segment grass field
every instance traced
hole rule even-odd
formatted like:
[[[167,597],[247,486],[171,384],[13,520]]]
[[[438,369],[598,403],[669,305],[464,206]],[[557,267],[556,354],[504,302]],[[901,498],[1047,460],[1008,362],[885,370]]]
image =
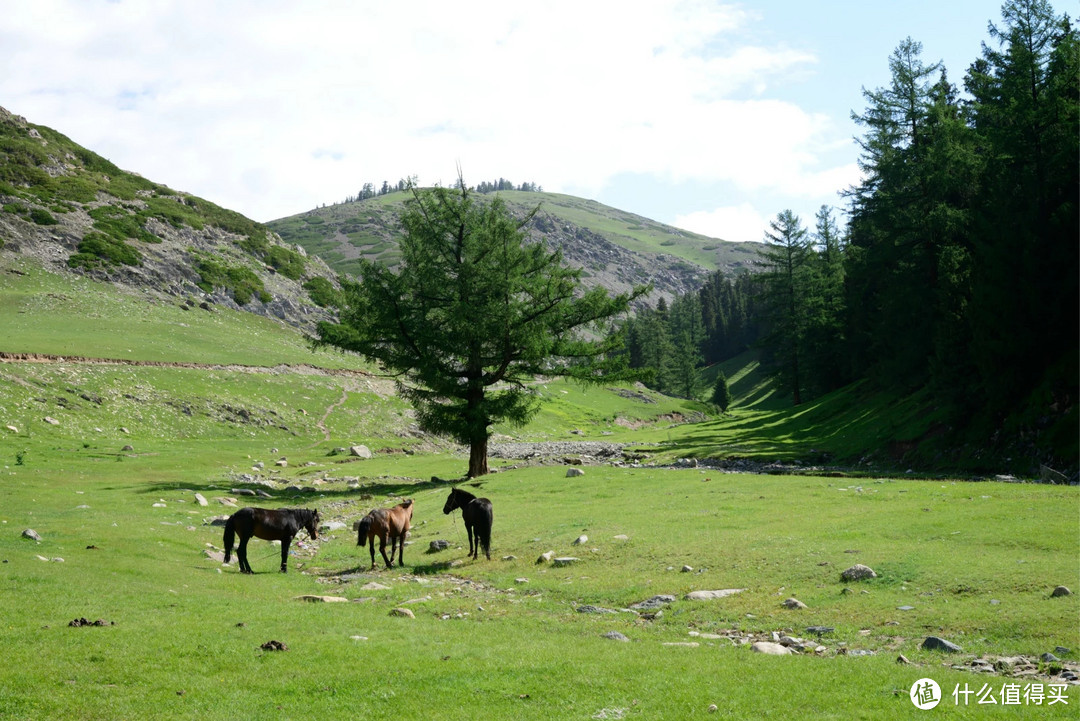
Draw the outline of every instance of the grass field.
[[[39,363],[0,363],[0,640],[7,660],[0,672],[0,719],[303,718],[338,716],[409,719],[901,718],[919,715],[907,692],[922,677],[940,683],[944,700],[932,713],[954,718],[1075,718],[1080,694],[1069,686],[1066,704],[956,705],[952,690],[1057,684],[1051,674],[1080,660],[1080,595],[1050,598],[1054,586],[1080,587],[1080,494],[1077,487],[905,478],[864,467],[861,478],[724,474],[710,469],[588,466],[583,477],[567,479],[565,466],[491,461],[499,469],[474,490],[495,503],[492,560],[466,561],[462,519],[440,513],[449,487],[431,478],[457,478],[468,464],[452,446],[415,433],[409,412],[378,376],[323,374],[279,363],[362,367],[347,355],[312,356],[298,336],[241,314],[194,315],[95,286],[85,289],[30,272],[0,282],[0,326],[19,323],[18,347],[0,350],[132,358],[266,366],[268,370]],[[495,429],[520,440],[613,440],[649,450],[654,459],[731,454],[768,459],[804,454],[830,433],[837,453],[872,432],[857,388],[808,405],[801,420],[763,403],[695,425],[677,422],[702,407],[633,388],[591,388],[551,381],[538,386],[546,405],[529,427]],[[265,541],[251,541],[252,577],[206,556],[223,545],[221,530],[207,521],[232,511],[219,497],[250,505],[315,507],[347,528],[295,544],[288,575],[276,573],[278,549]],[[417,502],[405,569],[368,571],[368,551],[346,529],[372,507],[391,505],[404,495]],[[780,658],[753,653],[742,641],[767,638],[775,631],[821,642],[825,650]],[[1020,655],[1036,660],[1035,676],[1018,678],[951,668]],[[654,621],[622,610],[659,593],[675,598]],[[917,433],[921,420],[903,403],[895,403],[893,428]],[[329,454],[334,447],[364,442],[377,452],[370,461]],[[855,562],[873,567],[879,578],[843,584],[839,574]],[[690,590],[746,589],[719,601],[686,601]],[[929,634],[963,647],[956,656],[920,649]],[[534,562],[548,550],[581,560],[564,568]],[[345,603],[305,603],[304,594],[344,597]],[[69,627],[77,618],[106,621],[103,627]],[[270,499],[249,499],[233,489],[264,490]],[[450,550],[426,553],[436,538],[451,541]],[[271,639],[287,644],[288,651],[263,651]],[[781,604],[791,596],[808,606],[794,611]],[[748,371],[746,398],[761,393]],[[399,606],[413,610],[414,619],[390,616]],[[96,327],[79,325],[87,313],[99,313]],[[603,637],[614,630],[627,636],[628,644]],[[25,528],[41,534],[40,543],[21,536]],[[579,613],[586,604],[615,613]],[[1037,662],[1048,651],[1062,661]],[[809,627],[832,627],[818,638]]]

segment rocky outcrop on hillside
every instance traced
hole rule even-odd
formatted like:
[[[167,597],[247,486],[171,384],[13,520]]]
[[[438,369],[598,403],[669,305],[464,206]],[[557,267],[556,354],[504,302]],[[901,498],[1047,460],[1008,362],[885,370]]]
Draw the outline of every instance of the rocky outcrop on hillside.
[[[182,193],[178,193],[125,172],[45,128],[40,129],[0,107],[0,137],[8,142],[0,151],[0,178],[11,182],[0,182],[0,254],[33,258],[45,268],[57,273],[78,273],[157,296],[170,296],[192,305],[207,303],[256,313],[307,330],[331,315],[314,304],[301,284],[305,279],[321,275],[332,282],[336,274],[319,258],[307,258],[303,248],[285,246],[280,237],[243,218]],[[305,257],[303,276],[298,280],[289,279],[242,247],[251,237],[195,217],[200,207],[265,235],[264,247],[282,246]],[[139,236],[112,240],[131,248],[139,259],[134,263],[92,263],[73,269],[68,262],[90,232],[103,237],[102,226],[114,220],[124,223],[127,231]],[[265,294],[256,294],[241,306],[227,288],[215,287],[210,293],[200,287],[199,261],[208,259],[227,267],[248,269],[260,281]],[[123,184],[126,190],[115,195],[100,189]],[[162,212],[161,207],[171,205],[178,210],[174,213]],[[186,212],[192,222],[184,222]]]

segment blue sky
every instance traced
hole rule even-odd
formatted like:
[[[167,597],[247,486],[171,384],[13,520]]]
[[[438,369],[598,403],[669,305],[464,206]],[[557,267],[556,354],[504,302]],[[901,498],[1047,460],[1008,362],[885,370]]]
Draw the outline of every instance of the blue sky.
[[[267,222],[356,194],[362,184],[416,175],[422,183],[451,183],[460,165],[468,182],[503,177],[593,199],[670,224],[728,240],[761,240],[766,225],[779,211],[790,207],[810,226],[820,204],[843,205],[836,192],[857,180],[855,127],[848,115],[865,107],[861,90],[888,84],[888,55],[907,35],[923,43],[926,62],[943,61],[956,84],[979,54],[989,21],[1000,19],[999,1],[843,0],[722,3],[699,0],[642,3],[578,0],[523,4],[476,0],[459,3],[413,0],[409,3],[260,0],[208,1],[0,0],[0,105],[34,123],[51,126],[124,168]]]

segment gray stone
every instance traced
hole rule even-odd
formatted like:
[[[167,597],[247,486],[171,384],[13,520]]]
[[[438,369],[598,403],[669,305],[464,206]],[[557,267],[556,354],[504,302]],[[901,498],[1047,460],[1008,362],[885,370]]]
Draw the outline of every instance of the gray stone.
[[[208,501],[203,495],[199,493],[195,493],[195,499],[199,506],[205,507],[208,506]]]
[[[897,610],[905,611],[909,611],[914,610],[915,607],[908,605],[903,606],[897,607]]]
[[[656,595],[651,598],[641,602],[634,604],[628,607],[633,610],[654,610],[674,602],[677,599],[672,595]]]
[[[616,631],[611,631],[604,634],[603,637],[607,639],[616,641],[625,642],[629,642],[630,640],[628,637],[621,633]]]
[[[789,655],[793,652],[788,648],[777,643],[760,641],[751,644],[751,651],[768,655]]]
[[[795,598],[788,598],[781,604],[786,608],[794,610],[806,609],[807,605]]]
[[[1040,657],[1041,661],[1049,663],[1054,662],[1058,662],[1061,660],[1057,656],[1052,653],[1046,652],[1048,653],[1043,653]]]
[[[930,636],[925,639],[921,646],[925,650],[937,650],[952,653],[957,653],[962,652],[962,648],[948,641],[938,637]]]
[[[558,557],[553,559],[553,565],[556,567],[560,567],[569,566],[581,560],[575,557]]]
[[[692,566],[687,565],[683,565],[681,569],[681,572],[686,573],[692,572],[694,570]]]
[[[617,611],[589,604],[577,606],[576,610],[578,613],[593,614],[615,614]]]
[[[540,564],[552,561],[555,555],[555,551],[549,551],[541,554],[537,559],[536,564]]]
[[[393,608],[389,613],[390,616],[399,617],[411,618],[415,618],[413,611],[407,608]]]
[[[711,600],[720,599],[743,592],[747,589],[723,589],[721,590],[706,590],[692,591],[685,596],[685,600]]]
[[[849,650],[846,655],[854,657],[859,657],[872,656],[876,655],[876,651],[865,649],[855,649],[853,650]]]
[[[372,581],[362,586],[361,589],[369,591],[374,590],[389,590],[390,587],[377,582]]]
[[[870,578],[876,578],[877,574],[870,568],[862,564],[856,564],[842,572],[841,577],[842,581],[855,581]]]
[[[576,467],[567,468],[566,477],[577,477],[584,476],[585,474],[584,470]]]
[[[572,545],[582,545],[588,542],[588,538],[586,535],[581,535],[572,542]]]
[[[293,600],[299,600],[314,603],[335,603],[348,602],[347,598],[338,596],[318,595],[302,595],[297,597]]]
[[[441,539],[438,539],[430,541],[429,546],[429,552],[436,552],[448,549],[450,545],[449,541]]]
[[[1057,598],[1071,595],[1072,593],[1070,589],[1064,586],[1056,586],[1051,593],[1051,597]]]
[[[43,420],[47,423],[51,425],[59,425],[60,423],[58,420],[51,417],[46,416]]]
[[[372,458],[372,453],[366,445],[355,445],[350,447],[349,452],[352,456],[365,459],[369,459]]]
[[[811,626],[806,629],[808,633],[812,633],[819,636],[833,632],[836,628],[829,626]]]
[[[330,532],[343,530],[348,527],[345,523],[337,521],[331,521],[321,524],[319,531]]]
[[[238,488],[234,488],[229,491],[237,495],[250,496],[255,496],[256,492],[251,489]]]
[[[40,541],[43,539],[35,530],[27,528],[21,534],[23,538],[25,538],[36,541]]]

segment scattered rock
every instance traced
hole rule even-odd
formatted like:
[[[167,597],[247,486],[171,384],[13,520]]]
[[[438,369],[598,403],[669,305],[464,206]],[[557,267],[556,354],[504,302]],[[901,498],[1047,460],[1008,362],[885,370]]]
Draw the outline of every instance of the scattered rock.
[[[208,501],[203,495],[199,493],[195,493],[195,499],[199,506],[205,507],[208,506]]]
[[[556,567],[562,567],[569,566],[581,560],[575,557],[558,557],[553,559],[553,565]]]
[[[16,426],[12,425],[7,425],[6,428],[10,431],[17,434],[18,433],[18,429]]]
[[[723,589],[721,590],[706,590],[692,591],[685,596],[685,600],[713,600],[723,598],[740,593],[747,589]]]
[[[701,645],[697,642],[666,642],[661,645],[668,647],[679,647],[696,648]]]
[[[275,462],[275,466],[279,467],[284,468],[288,467],[288,460],[283,458]]]
[[[373,590],[389,590],[390,587],[380,583],[372,581],[368,583],[361,587],[362,590],[372,591]]]
[[[962,652],[962,648],[946,640],[934,636],[930,636],[925,639],[921,646],[923,649],[932,650],[938,650],[951,653],[957,653]]]
[[[621,633],[616,631],[611,631],[604,634],[603,637],[607,639],[616,641],[625,642],[629,642],[630,640],[628,637]]]
[[[687,565],[683,565],[681,569],[682,574],[683,573],[689,573],[693,571],[694,570],[692,566]]]
[[[1046,652],[1041,655],[1040,658],[1041,661],[1049,663],[1056,662],[1060,662],[1060,658],[1052,653]]]
[[[633,610],[654,610],[665,606],[676,601],[675,596],[671,595],[656,595],[651,598],[641,602],[633,604],[629,608]]]
[[[789,655],[793,653],[789,648],[777,643],[762,641],[751,644],[751,651],[768,655]]]
[[[1058,586],[1053,589],[1053,590],[1050,596],[1054,598],[1068,596],[1072,594],[1071,590],[1065,586]]]
[[[552,561],[555,555],[555,551],[549,551],[541,554],[537,559],[536,564],[540,564]]]
[[[862,564],[855,564],[841,573],[841,580],[846,581],[855,581],[870,578],[876,578],[877,574],[869,567]]]
[[[577,477],[584,476],[585,474],[584,470],[580,468],[576,467],[567,468],[566,477]]]
[[[348,602],[347,598],[338,596],[318,595],[300,595],[293,599],[314,603],[333,603]]]
[[[836,628],[829,626],[811,626],[806,629],[808,633],[812,633],[820,637],[820,636],[825,634],[832,633]]]
[[[450,545],[449,541],[441,539],[433,540],[429,543],[429,552],[437,552],[448,549]]]
[[[915,609],[915,607],[909,605],[905,605],[903,606],[897,607],[897,610],[906,611],[910,611]]]
[[[163,508],[167,507],[167,504],[162,502],[159,502],[152,504],[152,507],[157,508]]]
[[[115,622],[108,622],[102,619],[98,619],[92,622],[85,618],[77,618],[68,623],[68,627],[87,627],[91,626],[100,627],[115,625]]]
[[[524,577],[520,577],[515,579],[515,583],[520,584],[524,584],[529,582],[529,579]]]
[[[35,530],[27,528],[21,534],[23,538],[25,538],[36,541],[40,541],[43,539]]]
[[[329,521],[321,525],[319,530],[323,532],[333,532],[343,530],[348,527],[345,523],[337,521]]]
[[[370,449],[365,445],[354,445],[349,448],[349,452],[351,456],[364,459],[370,459],[373,457]]]
[[[796,610],[803,609],[807,608],[806,604],[794,598],[789,598],[782,602],[783,606],[789,609]]]
[[[594,614],[615,614],[619,612],[614,610],[596,606],[594,605],[587,604],[576,607],[576,611],[579,613]]]
[[[288,649],[287,645],[282,642],[274,640],[263,643],[260,648],[265,651],[287,651]]]
[[[588,542],[588,537],[585,535],[581,535],[575,539],[572,543],[572,545],[582,545]]]
[[[204,552],[205,557],[218,563],[225,563],[224,554],[223,552],[213,550],[209,549],[205,549]]]
[[[629,540],[629,536],[625,534],[619,534],[612,537],[616,540],[625,541]]]
[[[899,654],[896,660],[896,663],[904,665],[911,664],[911,661],[902,654]]]
[[[710,704],[706,711],[709,713],[716,713],[718,710],[718,706],[715,704]]]
[[[51,417],[46,416],[43,420],[47,423],[51,425],[59,425],[60,421]]]
[[[129,452],[134,451],[134,449],[132,445],[129,444],[124,446],[121,449],[122,452]]]
[[[415,618],[413,611],[407,608],[399,608],[401,607],[392,609],[389,613],[390,616],[396,617]]]

